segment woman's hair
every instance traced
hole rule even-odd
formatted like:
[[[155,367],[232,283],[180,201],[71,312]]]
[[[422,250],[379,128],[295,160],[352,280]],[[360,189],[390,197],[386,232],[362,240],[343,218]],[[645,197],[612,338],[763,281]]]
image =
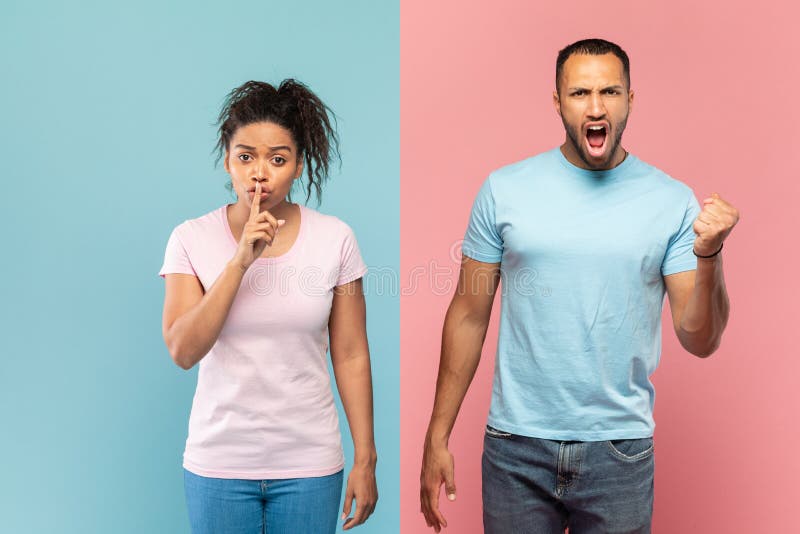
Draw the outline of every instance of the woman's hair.
[[[272,122],[290,131],[298,150],[298,157],[303,159],[308,182],[306,186],[306,202],[310,197],[313,189],[316,193],[317,201],[321,201],[321,186],[328,179],[329,165],[334,158],[339,159],[339,142],[335,127],[336,115],[304,84],[293,79],[285,79],[277,88],[267,82],[249,81],[231,91],[227,96],[218,118],[219,138],[216,145],[217,161],[225,156],[235,132],[241,127],[258,122]],[[233,187],[230,181],[226,187]]]

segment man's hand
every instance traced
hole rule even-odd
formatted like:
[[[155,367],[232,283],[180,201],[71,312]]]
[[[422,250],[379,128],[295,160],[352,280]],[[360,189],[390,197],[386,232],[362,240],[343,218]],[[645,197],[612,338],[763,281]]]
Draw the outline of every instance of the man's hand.
[[[448,448],[448,440],[462,402],[476,371],[490,318],[493,300],[500,281],[500,263],[485,263],[463,256],[459,277],[458,288],[447,311],[442,337],[442,346],[434,405],[425,441],[420,480],[420,492],[421,510],[428,524],[438,533],[447,523],[439,509],[439,492],[444,482],[447,498],[452,501],[456,499],[456,489],[454,481],[454,459]]]
[[[734,207],[724,200],[716,193],[712,193],[711,197],[704,199],[702,210],[694,222],[693,229],[697,236],[694,243],[694,251],[697,256],[710,256],[719,250],[723,242],[730,233],[739,220],[739,212]]]
[[[426,439],[420,478],[420,491],[421,511],[424,515],[427,525],[434,528],[435,532],[440,532],[441,528],[447,526],[447,522],[439,509],[439,497],[441,485],[445,483],[445,491],[448,499],[452,501],[456,500],[456,489],[454,481],[454,458],[445,445],[435,446],[430,439]]]

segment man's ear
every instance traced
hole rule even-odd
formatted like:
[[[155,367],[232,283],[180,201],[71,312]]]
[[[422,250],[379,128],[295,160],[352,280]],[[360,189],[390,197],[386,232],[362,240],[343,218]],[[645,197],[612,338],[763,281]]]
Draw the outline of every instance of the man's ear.
[[[557,90],[556,89],[553,93],[553,104],[556,111],[559,116],[561,116],[560,103],[559,95]]]
[[[629,112],[633,109],[634,99],[634,92],[631,90],[629,90],[628,99],[629,97]]]

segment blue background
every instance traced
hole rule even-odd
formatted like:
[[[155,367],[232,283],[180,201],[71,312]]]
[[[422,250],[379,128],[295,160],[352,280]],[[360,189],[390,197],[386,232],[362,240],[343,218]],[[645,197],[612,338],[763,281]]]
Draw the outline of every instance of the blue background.
[[[113,6],[106,2],[40,3],[16,1],[4,4],[0,25],[3,190],[2,339],[0,382],[2,484],[0,488],[0,531],[13,533],[188,533],[182,482],[181,460],[197,369],[185,372],[172,363],[161,337],[162,279],[157,276],[170,230],[179,223],[233,201],[223,168],[214,166],[215,120],[225,94],[249,78],[274,82],[293,76],[309,84],[338,115],[342,160],[323,195],[320,211],[336,215],[353,226],[366,262],[376,271],[399,271],[399,2],[230,2],[213,7],[187,1],[127,3]],[[373,364],[380,501],[371,519],[356,533],[399,532],[399,296],[371,290],[367,279],[368,325]],[[342,413],[343,439],[349,469],[353,449]]]

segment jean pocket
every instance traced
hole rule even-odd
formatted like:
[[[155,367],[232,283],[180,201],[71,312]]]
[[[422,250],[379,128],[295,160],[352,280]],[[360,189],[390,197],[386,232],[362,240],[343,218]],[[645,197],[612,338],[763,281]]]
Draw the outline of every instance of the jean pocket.
[[[494,438],[503,439],[507,439],[512,437],[513,434],[499,430],[489,425],[486,425],[486,435]]]
[[[643,459],[652,455],[654,451],[654,444],[652,436],[647,438],[612,440],[606,441],[607,445],[614,456],[627,461],[634,461]]]

